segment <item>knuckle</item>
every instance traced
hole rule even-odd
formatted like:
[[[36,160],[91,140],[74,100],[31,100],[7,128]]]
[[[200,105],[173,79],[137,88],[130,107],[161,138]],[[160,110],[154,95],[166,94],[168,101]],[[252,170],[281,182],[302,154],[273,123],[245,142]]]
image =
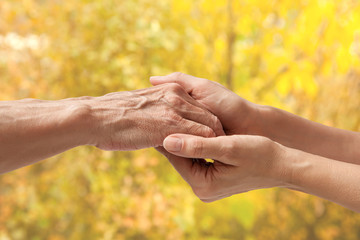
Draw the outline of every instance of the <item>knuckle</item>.
[[[278,145],[274,144],[274,143],[271,139],[267,138],[264,137],[262,141],[263,141],[263,143],[264,149],[265,149],[271,154],[276,152],[276,146]]]
[[[188,128],[188,133],[195,135],[197,135],[203,137],[209,138],[210,137],[214,137],[216,136],[214,131],[210,128],[207,126],[199,124],[191,124],[190,122],[190,126]],[[198,139],[195,140],[198,141]]]
[[[214,126],[215,126],[217,130],[223,130],[223,127],[221,121],[217,118],[219,117],[213,116],[214,122]]]
[[[236,142],[232,139],[229,141],[228,141],[226,145],[228,152],[231,152],[235,150],[236,148]]]
[[[263,137],[258,137],[259,139],[257,146],[259,148],[265,149],[268,150],[272,148],[272,142],[269,138]]]
[[[166,126],[169,126],[169,128],[165,128],[162,130],[167,131],[168,131],[171,129],[175,128],[183,121],[183,117],[179,115],[178,111],[174,108],[170,107],[165,107],[167,108],[163,108],[159,117],[159,122],[160,122]]]
[[[172,105],[176,105],[176,106],[180,105],[184,103],[184,100],[179,96],[175,94],[170,94],[172,95],[168,95],[166,98],[168,102]]]
[[[167,119],[172,123],[176,123],[182,120],[183,119],[178,113],[175,109],[170,108],[167,112],[168,112],[167,115]]]
[[[239,154],[236,152],[236,148],[237,146],[236,141],[232,140],[231,140],[227,142],[228,143],[222,145],[223,147],[221,149],[222,156],[227,159],[229,159],[234,158],[232,157]]]
[[[172,92],[176,94],[180,94],[184,92],[184,90],[182,86],[177,83],[167,83],[166,85],[167,89],[166,90],[170,92]]]
[[[210,128],[205,126],[203,130],[203,133],[204,137],[215,137],[215,135],[214,131]]]
[[[190,154],[194,156],[200,156],[202,154],[203,150],[203,142],[198,138],[194,138],[196,139],[192,139],[189,143]]]

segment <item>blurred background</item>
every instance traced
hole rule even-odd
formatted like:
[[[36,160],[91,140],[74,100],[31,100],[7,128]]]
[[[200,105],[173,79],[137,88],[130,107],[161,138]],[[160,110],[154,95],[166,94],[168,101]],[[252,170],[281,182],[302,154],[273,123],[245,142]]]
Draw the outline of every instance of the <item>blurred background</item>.
[[[36,98],[53,100],[86,95],[97,96],[116,91],[124,91],[149,87],[149,77],[179,71],[220,82],[241,96],[253,102],[275,106],[324,124],[355,131],[360,131],[360,0],[354,0],[268,0],[166,0],[162,1],[146,0],[86,0],[72,1],[50,0],[0,0],[0,100],[12,100],[26,98]],[[104,152],[91,147],[79,147],[38,164],[0,176],[0,240],[17,239],[43,240],[82,239],[262,239],[272,240],[323,239],[360,239],[360,215],[324,200],[301,193],[283,189],[261,190],[239,195],[207,205],[198,200],[187,185],[172,168],[166,159],[151,149],[129,152]]]

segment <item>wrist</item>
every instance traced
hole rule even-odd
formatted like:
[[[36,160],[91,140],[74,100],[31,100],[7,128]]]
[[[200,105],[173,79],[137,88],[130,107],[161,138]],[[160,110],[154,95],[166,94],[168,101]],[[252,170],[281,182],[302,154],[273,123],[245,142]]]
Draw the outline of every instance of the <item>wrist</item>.
[[[299,182],[302,178],[301,174],[306,172],[305,171],[309,168],[311,164],[306,160],[306,156],[302,156],[302,154],[307,154],[299,150],[290,148],[279,144],[280,145],[280,149],[278,153],[276,171],[276,178],[279,183],[279,187],[288,188],[290,189],[302,191],[300,187],[302,182]]]
[[[265,174],[271,183],[272,187],[278,187],[291,188],[294,184],[294,174],[293,165],[289,159],[291,155],[293,155],[292,149],[284,146],[276,142],[270,140],[272,143],[272,154],[267,155],[270,157],[270,162],[267,167],[268,168],[264,171],[268,174]]]
[[[250,124],[249,130],[249,134],[263,136],[272,139],[274,138],[270,135],[271,131],[269,131],[269,127],[272,125],[268,123],[272,121],[271,118],[273,118],[276,113],[276,108],[270,107],[272,106],[262,105],[255,105],[253,108],[253,112],[252,121]]]
[[[86,99],[85,104],[87,104],[89,110],[86,114],[87,123],[89,127],[87,135],[88,140],[86,144],[102,148],[102,149],[109,150],[113,149],[114,139],[112,138],[126,134],[124,131],[130,126],[134,124],[130,117],[128,116],[130,112],[138,106],[140,101],[130,92],[118,92],[107,94],[103,96]]]
[[[75,146],[86,145],[93,145],[95,137],[94,131],[96,130],[96,124],[95,117],[93,113],[92,104],[94,100],[94,97],[81,97],[77,98],[66,99],[62,100],[64,107],[62,113],[64,120],[64,127],[69,133],[73,141]]]
[[[241,121],[241,123],[237,122],[234,124],[240,126],[233,132],[236,134],[242,134],[253,135],[266,136],[260,133],[264,132],[263,131],[263,125],[265,114],[267,109],[265,109],[266,106],[259,105],[248,101],[239,97],[238,97],[236,105],[236,107],[232,112],[236,113],[240,113],[243,117]],[[234,120],[238,121],[235,117]]]

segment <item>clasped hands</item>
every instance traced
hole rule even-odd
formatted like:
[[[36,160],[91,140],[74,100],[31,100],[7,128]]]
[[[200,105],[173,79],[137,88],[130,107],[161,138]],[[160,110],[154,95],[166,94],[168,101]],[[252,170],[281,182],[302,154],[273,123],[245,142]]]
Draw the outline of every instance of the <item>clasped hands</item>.
[[[117,92],[98,97],[87,97],[71,98],[54,101],[27,99],[12,101],[0,101],[0,174],[34,163],[78,146],[91,145],[106,150],[133,150],[154,147],[169,159],[173,166],[190,185],[197,196],[204,202],[211,202],[235,194],[261,188],[284,187],[304,192],[330,200],[356,211],[360,212],[360,147],[360,133],[326,126],[273,107],[254,104],[240,97],[218,83],[180,73],[174,73],[167,76],[152,77],[150,81],[154,86],[150,88],[126,92]],[[206,161],[211,158],[213,162]]]
[[[166,156],[174,167],[189,184],[197,196],[204,202],[211,202],[235,194],[255,189],[279,186],[281,182],[273,169],[279,170],[278,156],[280,155],[282,146],[264,137],[258,136],[253,136],[258,116],[258,105],[248,102],[216,82],[203,79],[180,73],[173,73],[166,76],[151,77],[150,81],[155,87],[123,93],[112,93],[96,99],[98,104],[92,104],[98,114],[104,116],[102,120],[102,133],[96,136],[108,136],[95,145],[104,150],[133,150],[142,148],[153,147]],[[208,163],[203,159],[214,159],[213,163]],[[108,106],[103,109],[104,103]],[[113,118],[108,116],[118,116]]]
[[[210,202],[236,194],[262,188],[283,187],[304,192],[330,200],[356,211],[360,211],[360,188],[358,184],[360,177],[359,147],[360,137],[359,133],[330,127],[304,119],[288,112],[268,106],[257,105],[242,98],[218,83],[180,73],[174,73],[166,76],[151,77],[150,81],[155,87],[129,92],[112,93],[95,99],[95,103],[88,104],[94,110],[91,123],[101,123],[100,126],[93,127],[93,142],[89,144],[108,150],[133,150],[142,148],[153,147],[166,156],[174,167],[191,187],[196,195],[204,202]]]
[[[254,135],[259,130],[256,124],[258,115],[258,106],[243,99],[218,83],[180,73],[174,73],[167,76],[161,76],[151,77],[150,82],[156,86],[171,83],[179,84],[198,104],[216,116],[222,124],[222,129],[218,129],[220,125],[207,125],[215,131],[207,136],[202,134],[194,135],[179,133],[167,136],[162,146],[155,148],[161,153],[166,156],[177,171],[192,188],[195,194],[204,202],[210,202],[228,197],[232,195],[257,189],[285,185],[284,172],[285,168],[281,166],[281,155],[284,147],[268,138]],[[211,163],[204,159],[213,159]]]

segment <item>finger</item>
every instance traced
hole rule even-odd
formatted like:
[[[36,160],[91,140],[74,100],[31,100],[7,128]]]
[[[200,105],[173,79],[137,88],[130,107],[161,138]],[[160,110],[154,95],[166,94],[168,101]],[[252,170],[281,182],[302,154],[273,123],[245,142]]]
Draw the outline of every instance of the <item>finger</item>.
[[[175,88],[175,85],[172,89],[176,95],[170,94],[164,98],[171,104],[177,106],[182,110],[183,116],[190,120],[201,123],[208,126],[214,130],[217,136],[225,135],[222,125],[219,119],[212,113],[202,104],[197,101],[189,95],[181,85],[174,83],[166,83],[169,84],[173,84],[179,86]]]
[[[234,105],[232,104],[226,104],[227,101],[232,102],[233,96],[239,97],[234,93],[233,93],[220,84],[206,79],[196,77],[182,73],[177,72],[164,76],[154,76],[150,78],[150,82],[154,85],[165,84],[171,84],[169,83],[177,84],[183,88],[193,100],[189,100],[189,102],[202,107],[206,109],[215,115],[221,120],[221,118],[226,119],[229,107]],[[227,97],[230,93],[232,97],[231,100]]]
[[[175,169],[182,177],[185,181],[191,185],[192,181],[192,169],[193,165],[192,160],[174,155],[165,150],[165,148],[161,147],[157,147],[156,150],[166,157]]]
[[[176,83],[180,85],[189,93],[190,93],[197,87],[200,82],[204,81],[204,79],[196,77],[182,73],[178,72],[177,72],[164,76],[154,76],[150,77],[150,81],[153,86],[166,83]]]
[[[215,132],[216,136],[223,136],[225,135],[222,124],[221,123],[219,119],[214,115],[205,109],[201,107],[195,106],[190,103],[186,102],[183,104],[182,115],[185,118],[192,121],[202,124],[211,128]],[[192,99],[192,100],[196,102],[196,101]]]
[[[214,138],[206,138],[197,136],[182,134],[174,134],[169,136],[164,140],[163,144],[165,149],[169,152],[178,156],[189,158],[208,158],[215,159],[221,162],[228,164],[232,163],[231,159],[227,159],[228,151],[234,151],[234,142],[232,136],[222,136]]]
[[[211,128],[203,124],[190,120],[184,118],[180,121],[178,127],[177,125],[176,133],[188,134],[205,137],[206,138],[212,137],[216,137],[216,135],[215,131]],[[175,133],[173,130],[171,134]]]

